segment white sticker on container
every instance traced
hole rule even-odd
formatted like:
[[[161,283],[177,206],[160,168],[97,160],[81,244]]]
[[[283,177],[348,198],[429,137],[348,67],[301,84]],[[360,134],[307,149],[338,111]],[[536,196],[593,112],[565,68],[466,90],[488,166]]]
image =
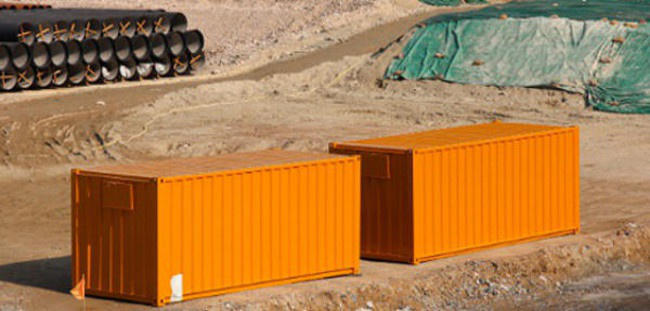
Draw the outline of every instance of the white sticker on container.
[[[178,302],[182,301],[183,297],[183,276],[182,274],[178,274],[171,277],[170,284],[172,293],[170,299],[171,302]]]

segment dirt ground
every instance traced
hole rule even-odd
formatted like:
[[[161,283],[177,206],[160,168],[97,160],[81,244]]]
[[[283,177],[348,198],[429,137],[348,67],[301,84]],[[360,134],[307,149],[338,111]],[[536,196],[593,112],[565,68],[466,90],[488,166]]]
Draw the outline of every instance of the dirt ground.
[[[581,234],[465,255],[413,266],[362,260],[362,277],[343,277],[244,292],[170,305],[169,310],[349,309],[408,310],[454,309],[646,309],[650,302],[650,219],[650,116],[610,114],[594,111],[585,106],[583,96],[552,90],[459,85],[435,81],[378,81],[396,46],[376,58],[372,54],[424,17],[450,9],[433,9],[418,5],[416,1],[326,1],[337,5],[326,6],[318,1],[199,1],[163,0],[155,5],[186,11],[200,29],[222,30],[223,38],[208,39],[216,60],[223,53],[223,64],[213,59],[208,72],[195,78],[0,95],[0,310],[82,310],[82,305],[66,293],[70,286],[70,243],[69,168],[173,157],[188,157],[273,148],[325,152],[328,142],[483,122],[495,120],[581,126]],[[89,298],[87,310],[137,310],[151,307],[109,300]],[[55,4],[75,5],[90,3],[107,6],[109,1],[59,1]],[[109,2],[125,6],[142,4],[120,0]],[[233,64],[230,57],[241,55]]]

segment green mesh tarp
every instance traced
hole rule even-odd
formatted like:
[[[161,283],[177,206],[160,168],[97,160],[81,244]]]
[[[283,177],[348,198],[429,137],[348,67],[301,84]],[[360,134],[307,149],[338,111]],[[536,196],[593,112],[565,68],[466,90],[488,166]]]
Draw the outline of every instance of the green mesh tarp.
[[[439,79],[458,83],[503,86],[550,87],[583,93],[588,103],[600,110],[627,113],[650,113],[650,26],[646,22],[650,17],[650,0],[558,0],[554,1],[539,0],[524,2],[513,2],[476,11],[437,16],[426,21],[422,27],[416,31],[399,56],[390,65],[386,72],[386,79]]]
[[[438,6],[456,6],[462,4],[460,3],[474,4],[483,3],[487,3],[487,0],[463,0],[465,1],[457,0],[420,0],[420,2],[422,2],[426,4]]]

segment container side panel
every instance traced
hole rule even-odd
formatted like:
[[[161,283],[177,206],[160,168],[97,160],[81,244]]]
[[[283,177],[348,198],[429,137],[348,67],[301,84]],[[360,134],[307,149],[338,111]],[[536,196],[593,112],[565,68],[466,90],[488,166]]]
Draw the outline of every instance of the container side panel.
[[[267,204],[271,217],[269,224],[270,241],[269,241],[271,253],[270,259],[271,263],[269,274],[270,274],[270,279],[282,279],[281,271],[282,269],[281,254],[281,249],[278,243],[281,239],[280,232],[281,227],[280,224],[282,219],[280,207],[281,203],[282,189],[280,182],[280,174],[274,171],[268,171],[271,183],[269,185],[270,191],[269,200]],[[324,208],[319,208],[318,212],[324,212]],[[319,233],[319,237],[324,241],[324,237]],[[319,197],[318,203],[323,204]],[[319,248],[321,248],[321,243],[319,243]]]
[[[458,248],[460,231],[458,226],[459,222],[458,216],[459,212],[458,198],[460,193],[458,185],[458,177],[460,172],[458,171],[459,155],[459,149],[454,149],[449,152],[449,160],[448,165],[450,174],[449,175],[449,200],[447,205],[449,213],[449,221],[447,222],[450,229],[448,237],[451,249]]]
[[[233,276],[231,286],[237,286],[243,284],[244,267],[243,264],[243,249],[246,247],[243,244],[243,216],[242,214],[243,210],[242,201],[243,197],[242,188],[242,174],[237,174],[232,176],[231,175],[232,193],[231,191],[232,202],[230,206],[226,206],[232,213],[231,230],[232,228],[232,251],[228,252],[230,255],[230,262],[232,266],[232,270]]]
[[[75,228],[73,228],[74,243],[73,248],[73,277],[76,282],[84,275],[88,290],[109,297],[127,296],[153,302],[155,298],[155,241],[155,213],[153,209],[155,205],[155,184],[139,182],[118,181],[132,189],[132,209],[117,208],[111,203],[125,199],[105,196],[117,194],[106,191],[106,184],[116,182],[107,178],[78,175],[73,197],[78,198],[78,203],[73,211]]]
[[[579,230],[579,177],[578,128],[561,130],[537,136],[513,140],[493,141],[472,146],[466,146],[415,153],[413,161],[415,236],[416,259],[434,258],[471,249],[480,248],[564,232]]]
[[[511,217],[511,198],[512,188],[511,181],[512,177],[509,173],[513,170],[511,158],[513,153],[511,142],[505,142],[500,144],[499,153],[499,182],[500,180],[499,189],[499,204],[501,212],[499,216],[500,222],[499,224],[500,232],[499,240],[505,240],[512,236],[511,230],[514,224]]]
[[[282,243],[282,241],[286,241],[290,238],[289,233],[290,227],[293,226],[288,220],[290,213],[288,202],[290,198],[287,194],[291,191],[290,187],[289,172],[288,170],[277,170],[273,172],[279,175],[280,184],[279,193],[280,198],[278,207],[279,213],[279,220],[277,224],[280,233],[277,245],[279,250],[279,278],[286,278],[290,275],[288,262],[290,257],[289,250],[290,246],[289,243]],[[326,238],[325,241],[326,243],[325,248],[326,250],[330,240]],[[326,215],[330,214],[326,207]],[[280,224],[286,221],[286,225],[280,225]],[[327,203],[327,196],[324,201]],[[327,180],[325,180],[325,184],[327,185]],[[326,222],[325,229],[327,225],[327,217]]]
[[[522,151],[522,144],[517,144],[513,143],[511,147],[513,148],[513,153],[511,159],[513,163],[511,172],[512,180],[511,179],[512,187],[512,196],[511,203],[512,215],[512,219],[514,226],[512,229],[514,235],[520,236],[524,234],[522,234],[522,214],[521,209],[519,205],[521,201],[521,194],[522,190],[521,185],[521,178],[524,174],[521,166],[521,162],[520,155]]]
[[[474,152],[474,146],[469,146],[462,149],[463,153],[461,160],[462,175],[460,175],[462,179],[460,197],[462,198],[463,206],[463,214],[461,218],[463,231],[466,231],[464,242],[465,245],[475,245],[475,234],[476,226],[474,225],[475,215],[473,200],[475,190],[473,186],[473,177],[474,158],[473,156]]]
[[[489,213],[490,217],[489,228],[491,241],[497,241],[499,228],[498,223],[498,209],[499,205],[498,198],[499,190],[498,186],[499,182],[498,154],[497,145],[493,143],[488,143],[489,155],[489,161],[487,164],[489,167],[489,172],[488,176],[489,180],[489,195],[490,199],[489,204]]]
[[[223,201],[223,236],[219,237],[224,241],[221,255],[223,258],[223,272],[224,274],[223,287],[230,287],[236,283],[235,276],[236,273],[233,258],[236,255],[234,247],[235,234],[234,230],[235,222],[235,213],[232,209],[235,195],[234,180],[229,176],[224,176],[223,181],[222,194],[224,198]],[[182,210],[182,205],[174,208]]]
[[[553,186],[555,193],[553,200],[552,205],[559,207],[552,210],[553,217],[555,218],[555,225],[562,227],[568,227],[570,226],[567,221],[567,210],[560,208],[560,207],[566,204],[567,190],[567,180],[566,176],[568,175],[565,171],[567,166],[566,163],[569,159],[569,156],[562,158],[557,158],[555,161],[552,174],[556,176],[557,181]],[[572,135],[563,135],[555,137],[555,147],[558,153],[562,153],[567,154],[566,141]]]
[[[529,152],[530,151],[529,144],[529,140],[524,140],[519,144],[514,144],[519,148],[519,152],[516,156],[518,165],[516,168],[519,173],[519,184],[518,199],[515,203],[520,213],[519,221],[520,223],[520,234],[526,236],[530,234],[529,230],[530,226],[529,211],[529,194],[530,166],[528,162],[530,157]]]
[[[282,192],[291,194],[285,194],[285,210],[283,217],[290,225],[282,226],[286,229],[284,231],[283,241],[293,238],[294,242],[286,244],[286,252],[284,258],[284,262],[288,264],[285,268],[285,275],[289,276],[298,275],[305,265],[300,261],[303,254],[300,252],[301,240],[300,232],[302,232],[300,225],[300,218],[301,210],[299,203],[301,196],[299,192],[301,180],[300,173],[304,168],[302,167],[297,167],[292,169],[283,171],[286,189]],[[332,232],[331,240],[335,239],[335,232]],[[301,259],[308,259],[306,257]]]
[[[192,246],[192,267],[205,267],[202,262],[203,254],[204,250],[202,246],[205,239],[206,227],[204,229],[202,220],[206,212],[204,208],[203,199],[203,188],[207,179],[201,179],[197,180],[195,179],[190,183],[193,209],[192,210],[192,231],[191,236],[195,239],[191,242]],[[207,269],[192,269],[192,276],[196,281],[196,288],[205,288],[204,276]]]
[[[214,217],[213,200],[214,195],[212,191],[214,182],[214,177],[208,177],[203,180],[200,196],[202,204],[201,208],[203,214],[200,220],[202,230],[205,232],[202,242],[200,247],[202,251],[201,258],[201,265],[206,268],[200,273],[203,278],[201,286],[205,288],[215,288],[214,275],[215,266],[211,259],[214,258],[215,247],[213,247],[214,243],[214,231],[215,229],[212,223]]]
[[[553,135],[549,137],[549,149],[548,154],[550,159],[548,172],[549,176],[549,181],[555,180],[557,182],[549,182],[549,200],[548,201],[549,211],[548,215],[549,219],[548,229],[560,227],[558,220],[560,215],[559,214],[558,194],[559,192],[558,186],[561,178],[557,170],[559,157],[550,155],[560,153],[558,146],[558,135]]]
[[[215,272],[214,276],[215,280],[215,288],[223,288],[225,283],[226,275],[225,256],[222,255],[226,248],[225,238],[226,234],[225,230],[226,224],[224,197],[224,176],[216,176],[211,179],[213,179],[213,193],[214,197],[212,209],[213,209],[215,216],[212,225],[214,228],[212,232],[213,234],[214,245],[208,247],[214,248],[213,252],[214,256],[211,261],[215,268]]]
[[[538,235],[542,233],[543,209],[540,207],[543,200],[543,193],[539,190],[543,187],[542,182],[542,170],[543,160],[541,155],[542,151],[541,146],[541,140],[536,139],[531,141],[532,149],[531,147],[532,163],[531,161],[532,171],[530,176],[531,182],[531,186],[529,190],[531,199],[529,207],[530,215],[532,216],[531,223],[531,235]]]
[[[273,214],[270,206],[271,200],[271,194],[273,190],[273,185],[271,175],[271,171],[266,170],[260,173],[260,179],[259,192],[260,196],[259,201],[260,227],[261,242],[260,251],[260,258],[266,258],[269,260],[259,260],[259,262],[261,273],[259,279],[264,280],[272,279],[272,269],[275,262],[273,256],[272,240],[273,220],[272,221]],[[316,235],[310,236],[315,239]],[[315,231],[315,226],[311,229]]]
[[[172,294],[170,283],[172,276],[182,275],[182,293],[184,297],[199,296],[209,292],[222,292],[344,270],[359,271],[359,180],[360,163],[355,157],[340,160],[316,162],[311,164],[277,167],[259,170],[223,173],[213,176],[170,180],[160,183],[161,209],[159,250],[161,258],[159,284],[160,299],[168,303]],[[180,239],[173,238],[176,233],[184,234]]]
[[[262,225],[261,200],[262,196],[261,191],[255,189],[261,189],[262,174],[251,174],[250,189],[248,189],[250,197],[250,214],[249,218],[250,224],[250,237],[251,251],[250,255],[251,283],[262,278],[262,264],[259,258],[262,258],[262,230],[261,232]]]

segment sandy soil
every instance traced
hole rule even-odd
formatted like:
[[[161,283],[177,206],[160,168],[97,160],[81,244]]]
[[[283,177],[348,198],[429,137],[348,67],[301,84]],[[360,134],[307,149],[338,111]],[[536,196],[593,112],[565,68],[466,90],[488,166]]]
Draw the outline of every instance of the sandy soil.
[[[325,151],[328,142],[496,120],[581,126],[582,234],[429,262],[416,267],[363,260],[363,277],[344,277],[252,291],[170,305],[166,309],[212,310],[231,309],[348,309],[413,310],[470,308],[475,309],[595,309],[642,309],[650,303],[650,169],[647,153],[650,148],[650,116],[606,114],[588,109],[580,95],[551,90],[456,85],[440,82],[378,81],[388,59],[397,51],[398,44],[376,58],[371,54],[408,28],[408,18],[364,31],[364,26],[347,25],[340,28],[352,38],[335,42],[243,75],[215,80],[184,80],[176,83],[99,87],[36,95],[0,100],[0,310],[81,309],[81,305],[67,294],[69,283],[70,226],[68,169],[74,167],[172,157],[186,157],[272,148]],[[363,20],[367,10],[383,15],[376,5],[406,5],[396,16],[416,13],[409,1],[358,1],[364,5],[328,17],[335,20],[347,16],[353,20]],[[88,310],[150,309],[141,305],[93,298],[88,300]],[[260,14],[250,1],[205,1],[205,5],[227,5],[246,14]],[[259,1],[261,7],[292,7],[291,1]],[[268,53],[282,54],[283,46],[270,47]],[[159,1],[161,5],[183,5],[182,1]],[[320,35],[316,33],[305,36],[307,41]],[[60,1],[72,5],[82,2]]]

